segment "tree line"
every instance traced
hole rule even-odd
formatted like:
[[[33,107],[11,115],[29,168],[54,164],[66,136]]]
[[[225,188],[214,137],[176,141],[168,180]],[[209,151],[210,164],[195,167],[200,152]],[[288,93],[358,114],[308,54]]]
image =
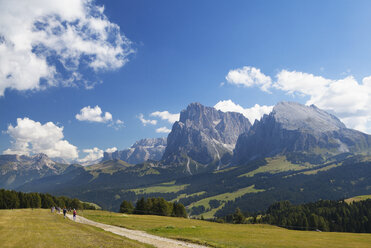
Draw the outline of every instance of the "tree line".
[[[282,226],[292,229],[310,230],[317,229],[322,231],[341,232],[371,233],[371,200],[355,202],[349,204],[343,201],[322,200],[313,203],[309,203],[298,205],[293,205],[287,201],[277,202],[269,207],[265,215],[261,218],[260,222]]]
[[[63,208],[64,207],[73,209],[90,209],[95,210],[95,207],[87,203],[81,202],[78,198],[73,198],[73,199],[63,196],[56,197],[49,194],[37,193],[27,193],[19,192],[11,190],[0,189],[0,209],[7,209],[30,208],[44,208],[59,207]]]
[[[316,202],[297,205],[294,205],[287,201],[276,202],[269,207],[265,213],[258,213],[252,214],[246,213],[244,214],[237,208],[234,214],[230,214],[215,220],[219,222],[240,223],[262,223],[275,225],[290,229],[299,230],[310,230],[338,232],[371,233],[371,199],[362,201],[354,202],[349,204],[342,200],[338,201],[328,200],[321,200]]]
[[[187,214],[184,205],[180,203],[174,202],[169,202],[162,198],[147,198],[147,200],[143,197],[137,201],[135,206],[135,208],[131,202],[125,200],[121,203],[120,208],[120,213],[131,213],[138,214],[155,215],[167,216],[182,217],[187,218]]]

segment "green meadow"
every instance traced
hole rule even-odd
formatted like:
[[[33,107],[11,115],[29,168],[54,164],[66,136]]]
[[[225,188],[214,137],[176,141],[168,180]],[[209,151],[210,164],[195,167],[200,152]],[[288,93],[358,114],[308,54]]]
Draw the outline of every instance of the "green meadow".
[[[137,248],[152,247],[102,230],[98,228],[82,224],[76,223],[70,220],[62,218],[64,216],[54,213],[53,215],[50,210],[40,209],[18,209],[14,210],[0,210],[0,247],[26,247],[31,248],[35,247],[56,248],[74,247],[78,248],[83,247],[104,247],[111,248],[120,247]]]
[[[223,224],[211,222],[189,219],[169,217],[142,215],[131,215],[101,211],[84,211],[83,216],[92,220],[104,223],[133,229],[142,230],[152,234],[211,246],[220,248],[229,247],[316,247],[320,248],[325,247],[329,248],[336,247],[370,247],[371,241],[371,234],[339,233],[289,230],[270,225],[252,224]]]
[[[349,203],[361,201],[369,199],[371,199],[371,195],[363,195],[359,196],[356,196],[351,198],[345,199],[345,202]]]
[[[188,185],[189,186],[188,184],[180,185],[175,185],[175,181],[170,181],[172,182],[168,182],[162,183],[158,185],[153,186],[144,188],[140,188],[125,190],[124,192],[129,191],[136,192],[134,193],[141,194],[160,193],[175,193],[185,189]]]
[[[203,217],[207,219],[209,218],[213,218],[215,213],[224,206],[226,202],[230,201],[234,201],[237,198],[250,193],[256,193],[266,191],[259,189],[255,189],[255,185],[251,185],[251,186],[244,188],[242,188],[234,192],[226,193],[208,197],[193,203],[186,207],[188,208],[191,209],[189,208],[200,206],[204,206],[206,210],[207,209],[211,208],[210,204],[208,203],[212,200],[217,200],[222,202],[220,206],[202,214]],[[200,216],[196,216],[196,217],[200,217],[201,215]]]
[[[283,156],[276,156],[278,157],[270,158],[266,158],[267,164],[247,173],[241,175],[238,177],[252,177],[257,174],[260,173],[267,173],[274,174],[286,171],[299,171],[305,169],[309,169],[315,167],[315,166],[308,163],[298,164],[294,164],[290,162]]]

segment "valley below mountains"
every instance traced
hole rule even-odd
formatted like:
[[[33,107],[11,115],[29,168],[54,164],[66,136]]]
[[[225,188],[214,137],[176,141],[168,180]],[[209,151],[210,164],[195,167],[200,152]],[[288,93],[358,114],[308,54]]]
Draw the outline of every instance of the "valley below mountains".
[[[238,206],[242,211],[256,212],[264,210],[275,201],[288,200],[294,203],[301,203],[323,199],[335,200],[360,195],[371,194],[371,136],[367,134],[348,128],[336,117],[314,106],[307,106],[292,102],[282,102],[277,104],[269,115],[265,115],[253,124],[243,114],[222,111],[196,103],[191,104],[181,112],[179,121],[175,122],[167,138],[145,139],[138,141],[129,149],[104,154],[102,161],[94,165],[84,166],[73,164],[57,163],[43,154],[30,156],[20,155],[0,155],[0,187],[28,192],[44,192],[78,198],[82,200],[96,203],[105,209],[117,211],[121,202],[125,200],[135,202],[142,197],[162,197],[170,201],[178,201],[184,204],[191,216],[210,218],[231,214]]]

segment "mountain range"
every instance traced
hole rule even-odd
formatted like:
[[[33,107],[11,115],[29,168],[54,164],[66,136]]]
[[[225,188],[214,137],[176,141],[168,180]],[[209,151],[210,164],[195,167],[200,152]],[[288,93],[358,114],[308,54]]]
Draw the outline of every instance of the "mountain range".
[[[282,102],[277,104],[269,115],[265,115],[252,125],[249,120],[240,113],[224,112],[196,103],[191,104],[181,112],[179,121],[175,122],[167,138],[149,139],[140,140],[128,149],[105,154],[101,162],[90,166],[69,165],[52,161],[44,154],[31,156],[0,155],[0,187],[30,191],[46,192],[74,197],[100,204],[103,208],[116,210],[123,199],[134,201],[141,197],[163,197],[168,200],[179,201],[186,205],[191,215],[196,216],[204,215],[209,218],[233,212],[236,207],[250,211],[261,211],[277,200],[289,200],[295,203],[325,199],[338,199],[355,195],[370,194],[371,188],[371,156],[371,136],[355,130],[349,129],[336,117],[314,106],[307,106],[292,102]]]
[[[128,149],[113,152],[113,153],[104,152],[104,156],[102,162],[110,160],[117,159],[125,161],[132,164],[137,164],[142,163],[148,160],[153,160],[157,161],[161,159],[165,150],[167,142],[166,138],[149,138],[145,139],[142,139],[136,142]]]

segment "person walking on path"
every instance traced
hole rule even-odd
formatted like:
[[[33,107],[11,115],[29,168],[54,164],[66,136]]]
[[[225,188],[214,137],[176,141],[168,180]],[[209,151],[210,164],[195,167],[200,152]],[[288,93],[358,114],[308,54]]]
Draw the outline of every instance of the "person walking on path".
[[[76,217],[77,213],[75,209],[73,211],[73,220],[76,221]]]
[[[63,214],[65,219],[66,217],[67,210],[65,206],[63,209]]]

